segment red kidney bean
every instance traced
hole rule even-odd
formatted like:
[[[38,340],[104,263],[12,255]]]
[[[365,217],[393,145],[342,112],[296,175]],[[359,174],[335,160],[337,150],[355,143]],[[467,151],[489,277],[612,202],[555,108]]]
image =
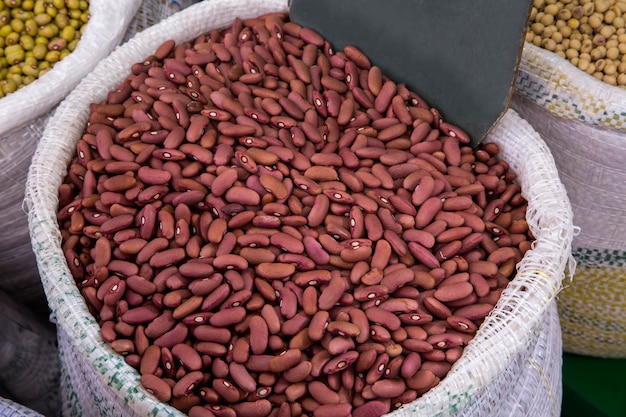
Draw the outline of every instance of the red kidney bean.
[[[164,402],[168,402],[172,397],[172,389],[168,383],[164,380],[152,374],[145,374],[141,376],[141,384],[145,387],[147,391],[154,395],[158,400]]]

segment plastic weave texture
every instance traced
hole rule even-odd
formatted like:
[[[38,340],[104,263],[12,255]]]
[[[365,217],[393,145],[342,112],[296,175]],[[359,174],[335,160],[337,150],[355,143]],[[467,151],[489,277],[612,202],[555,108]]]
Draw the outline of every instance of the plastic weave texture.
[[[132,19],[128,26],[127,32],[123,39],[123,43],[127,41],[136,34],[157,23],[175,13],[202,0],[143,0],[141,6]]]
[[[7,293],[0,291],[0,342],[0,396],[14,401],[43,414],[50,416],[59,415],[61,402],[59,396],[59,387],[60,365],[57,346],[56,329],[46,318],[36,316],[25,306],[15,300]]]
[[[6,228],[0,236],[0,251],[3,255],[0,259],[0,289],[15,295],[17,300],[47,315],[46,301],[40,282],[29,238],[26,215],[22,207],[26,177],[31,160],[49,117],[58,104],[100,60],[107,56],[120,42],[137,10],[141,4],[141,0],[125,0],[117,2],[116,7],[111,7],[106,0],[90,0],[90,17],[82,37],[74,51],[39,79],[17,91],[0,99],[0,160],[2,164],[0,171],[0,219]]]
[[[509,111],[492,131],[488,139],[499,144],[504,159],[518,175],[520,184],[529,203],[528,223],[537,241],[518,266],[519,273],[503,293],[501,299],[446,378],[422,398],[390,414],[394,416],[469,416],[502,415],[500,410],[509,410],[512,416],[520,409],[537,410],[534,416],[558,416],[560,412],[559,320],[549,313],[562,282],[569,261],[573,229],[571,207],[548,148],[531,126],[513,111]],[[205,0],[186,9],[136,35],[99,64],[60,105],[41,138],[28,175],[25,200],[28,211],[30,235],[47,298],[59,327],[64,415],[139,416],[182,416],[179,411],[159,402],[140,385],[138,373],[131,368],[101,340],[97,323],[90,314],[71,276],[61,249],[61,237],[56,221],[57,193],[89,115],[89,103],[100,101],[127,76],[133,63],[150,54],[165,40],[187,41],[214,28],[227,27],[235,17],[248,18],[275,11],[287,11],[287,0],[263,1]],[[518,381],[514,388],[506,381]]]
[[[573,281],[566,284],[558,302],[562,325],[564,350],[573,353],[602,357],[626,358],[626,227],[623,220],[626,216],[626,165],[626,91],[618,87],[610,86],[579,70],[567,61],[550,52],[531,45],[525,45],[512,107],[535,128],[550,147],[561,179],[566,188],[572,206],[575,224],[581,230],[573,239],[572,247],[577,266]]]
[[[553,114],[566,119],[578,120],[593,125],[619,130],[626,131],[626,90],[618,87],[611,86],[580,70],[565,59],[542,48],[526,42],[524,46],[515,87],[517,94],[530,99]]]
[[[38,274],[36,262],[30,243],[26,214],[22,207],[24,195],[24,187],[31,160],[49,117],[48,113],[33,120],[21,128],[0,138],[0,159],[2,166],[0,173],[0,221],[4,226],[4,230],[0,237],[0,289],[12,295],[15,300],[47,315],[47,306],[45,297]]]
[[[75,50],[65,58],[54,65],[52,69],[35,81],[13,93],[0,99],[0,113],[3,119],[0,125],[0,136],[24,125],[36,118],[47,113],[68,95],[71,90],[89,73],[98,62],[109,54],[121,41],[132,18],[141,4],[141,0],[119,0],[115,2],[115,7],[111,7],[111,2],[104,0],[90,0],[89,8],[90,18],[82,36]]]
[[[0,398],[0,417],[43,417],[43,415],[29,408],[5,398]]]

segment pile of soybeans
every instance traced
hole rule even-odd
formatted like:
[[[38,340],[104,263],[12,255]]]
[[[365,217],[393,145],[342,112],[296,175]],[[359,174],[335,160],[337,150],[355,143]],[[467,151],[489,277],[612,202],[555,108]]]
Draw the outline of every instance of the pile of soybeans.
[[[624,15],[626,11],[626,1],[618,0],[534,0],[526,36],[526,41],[552,52],[568,60],[581,70],[611,85],[626,86],[626,21]]]

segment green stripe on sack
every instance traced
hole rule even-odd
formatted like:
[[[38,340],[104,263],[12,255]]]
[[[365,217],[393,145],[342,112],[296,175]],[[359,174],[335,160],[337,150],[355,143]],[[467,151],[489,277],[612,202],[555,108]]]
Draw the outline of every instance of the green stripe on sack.
[[[578,264],[590,266],[615,267],[621,267],[626,266],[626,251],[614,249],[601,249],[579,248],[573,248],[571,252]]]

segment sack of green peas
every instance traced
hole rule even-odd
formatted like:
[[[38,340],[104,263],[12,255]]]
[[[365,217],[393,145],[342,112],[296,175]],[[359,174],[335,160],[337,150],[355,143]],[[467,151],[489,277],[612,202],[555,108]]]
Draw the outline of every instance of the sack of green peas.
[[[513,106],[542,136],[551,150],[574,210],[574,224],[581,230],[573,239],[573,255],[578,264],[573,279],[565,285],[557,300],[563,334],[564,351],[600,357],[626,357],[626,227],[624,223],[626,191],[626,111],[626,26],[624,22],[626,2],[618,0],[597,1],[562,1],[550,2],[536,1],[520,65]]]
[[[0,33],[7,31],[7,35],[0,34],[0,45],[7,45],[18,35],[26,41],[48,48],[47,40],[59,43],[64,29],[78,27],[83,29],[74,30],[74,40],[67,43],[66,47],[54,52],[64,56],[63,60],[56,63],[42,60],[35,64],[36,57],[28,45],[17,42],[14,47],[24,50],[25,60],[17,64],[9,65],[5,46],[0,48],[0,113],[2,117],[0,125],[0,159],[2,166],[0,177],[3,186],[0,190],[0,219],[6,227],[0,239],[0,250],[4,255],[0,260],[0,288],[13,294],[18,301],[25,303],[46,314],[45,299],[37,274],[35,261],[30,247],[26,217],[22,209],[23,189],[28,167],[38,141],[50,116],[58,104],[87,73],[117,45],[147,27],[193,3],[198,0],[174,1],[126,1],[117,3],[115,7],[108,7],[106,1],[92,0],[89,4],[85,1],[51,2],[36,1],[0,2]],[[56,37],[44,38],[37,30],[27,29],[36,20],[40,22],[49,21],[44,27],[54,33],[59,31],[52,28],[55,24],[61,30]],[[41,78],[28,75],[22,71],[35,71]],[[38,69],[29,68],[29,62]]]
[[[551,416],[559,414],[561,394],[561,348],[560,329],[555,301],[568,261],[573,230],[569,204],[549,151],[538,134],[515,111],[509,111],[492,131],[487,141],[498,143],[503,157],[515,172],[529,204],[527,219],[536,241],[518,266],[518,273],[451,371],[440,383],[416,401],[409,403],[389,415],[397,416],[421,415],[428,416]],[[57,221],[58,191],[89,116],[89,103],[102,101],[129,74],[131,66],[152,53],[167,40],[186,41],[215,29],[229,26],[234,18],[254,17],[270,12],[287,11],[287,1],[213,0],[198,3],[141,32],[117,49],[94,69],[61,104],[46,128],[33,159],[26,190],[31,240],[49,305],[58,324],[60,356],[62,365],[62,394],[64,415],[140,416],[183,416],[179,410],[158,400],[141,385],[139,372],[133,368],[102,339],[99,325],[90,312],[69,269],[61,247],[61,235]]]
[[[132,1],[117,2],[115,7],[111,7],[109,2],[94,0],[90,2],[12,1],[0,2],[0,90],[7,92],[0,95],[0,159],[2,167],[0,171],[0,220],[4,226],[0,241],[0,293],[2,297],[0,316],[5,331],[12,330],[12,323],[18,329],[8,337],[0,337],[0,396],[18,403],[28,405],[48,415],[57,415],[60,408],[58,397],[59,360],[55,344],[55,327],[48,320],[49,311],[30,241],[26,214],[23,209],[24,187],[31,160],[46,124],[61,100],[94,66],[125,38],[190,4],[191,1]],[[31,26],[35,19],[40,23],[48,21],[46,30],[54,32],[53,25],[61,29],[82,25],[80,43],[61,50],[63,55],[73,51],[46,74],[36,81],[22,73],[16,72],[28,62],[23,62],[14,66],[7,66],[5,45],[12,44],[16,34],[43,47],[44,36],[39,39]],[[11,92],[18,82],[11,74],[28,85]],[[16,43],[32,58],[29,44]],[[50,62],[41,61],[42,68],[48,68]],[[61,36],[52,37],[58,46]],[[43,343],[44,338],[51,340],[53,345]]]
[[[97,0],[46,1],[38,0],[7,0],[0,3],[0,143],[0,181],[3,185],[0,191],[0,217],[7,228],[0,238],[0,250],[4,254],[0,260],[0,288],[14,295],[17,300],[41,310],[45,303],[32,252],[29,247],[26,217],[22,209],[23,189],[28,167],[37,142],[52,110],[98,62],[112,51],[121,41],[131,20],[140,5],[140,1],[119,1],[114,8],[107,1]]]
[[[113,8],[109,2],[100,0],[56,0],[52,1],[34,0],[8,0],[0,3],[0,38],[3,54],[0,60],[0,88],[1,94],[0,109],[3,119],[0,129],[1,136],[48,112],[66,96],[71,90],[95,65],[118,45],[125,33],[128,25],[140,5],[140,0],[127,0],[119,2]]]

